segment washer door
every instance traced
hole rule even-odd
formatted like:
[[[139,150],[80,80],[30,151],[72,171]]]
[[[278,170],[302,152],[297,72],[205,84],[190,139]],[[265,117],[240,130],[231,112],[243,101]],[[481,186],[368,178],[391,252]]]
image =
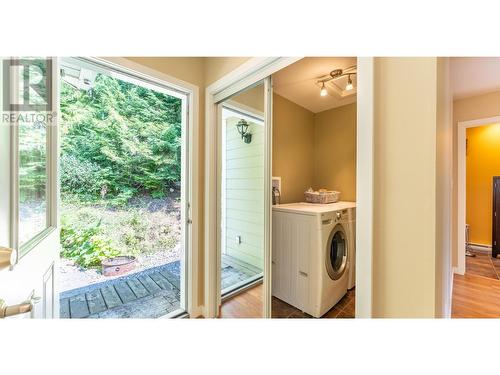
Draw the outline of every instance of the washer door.
[[[326,253],[326,267],[328,274],[332,280],[337,280],[345,273],[347,265],[348,248],[347,237],[344,229],[341,224],[337,224],[331,232],[327,246]]]

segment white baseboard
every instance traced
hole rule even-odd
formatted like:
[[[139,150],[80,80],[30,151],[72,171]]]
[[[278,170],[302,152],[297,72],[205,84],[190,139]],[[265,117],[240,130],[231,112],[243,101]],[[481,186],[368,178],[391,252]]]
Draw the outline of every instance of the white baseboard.
[[[478,244],[474,244],[472,243],[469,245],[471,249],[472,250],[483,253],[491,253],[492,251],[492,247],[488,245]]]
[[[457,267],[453,267],[453,273],[455,274],[464,275],[465,273],[465,269],[460,269],[460,267],[456,266]]]

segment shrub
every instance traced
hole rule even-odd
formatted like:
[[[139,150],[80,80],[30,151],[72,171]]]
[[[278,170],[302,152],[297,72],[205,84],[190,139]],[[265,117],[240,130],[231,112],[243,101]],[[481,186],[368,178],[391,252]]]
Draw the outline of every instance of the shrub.
[[[66,258],[72,259],[75,263],[85,268],[93,267],[101,265],[102,260],[116,256],[121,253],[112,247],[109,241],[100,236],[101,232],[101,220],[95,226],[80,228],[73,226],[63,226],[61,230],[61,238],[62,250],[61,255]]]
[[[61,157],[61,187],[64,193],[68,193],[75,194],[83,198],[90,199],[99,195],[106,185],[106,181],[104,180],[102,171],[98,165],[87,160],[80,160],[74,155],[64,153]]]

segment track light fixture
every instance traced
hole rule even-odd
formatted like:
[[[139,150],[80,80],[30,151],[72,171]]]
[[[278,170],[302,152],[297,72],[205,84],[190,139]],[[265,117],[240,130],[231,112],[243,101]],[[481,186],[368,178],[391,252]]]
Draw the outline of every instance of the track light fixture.
[[[348,78],[348,82],[345,88],[346,91],[349,91],[353,89],[353,85],[352,83],[351,76],[349,73]]]
[[[326,96],[328,93],[326,88],[325,83],[334,80],[336,80],[342,77],[347,76],[348,79],[345,87],[345,91],[350,91],[354,88],[351,76],[357,74],[356,70],[356,66],[352,66],[344,70],[340,69],[335,69],[331,71],[329,76],[321,79],[316,82],[321,85],[320,96]]]
[[[320,96],[326,96],[328,94],[327,90],[325,86],[325,82],[322,82],[322,87],[320,91]]]

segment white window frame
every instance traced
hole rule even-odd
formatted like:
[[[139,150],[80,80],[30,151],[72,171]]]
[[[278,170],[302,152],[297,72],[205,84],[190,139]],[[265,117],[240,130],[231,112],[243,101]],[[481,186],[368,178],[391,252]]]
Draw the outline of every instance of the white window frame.
[[[230,73],[206,88],[205,107],[206,114],[205,123],[205,297],[204,317],[216,317],[218,313],[218,271],[217,266],[219,231],[217,227],[219,211],[217,205],[218,153],[217,132],[218,108],[217,103],[254,84],[302,58],[252,58]],[[360,57],[358,62],[357,133],[357,176],[356,267],[356,318],[370,318],[372,314],[373,240],[373,184],[374,140],[373,121],[374,81],[374,57]],[[271,318],[271,283],[266,281],[270,274],[270,263],[272,248],[269,254],[265,254],[264,269],[264,317]],[[272,97],[265,102],[269,106],[267,112],[272,122]],[[268,223],[266,233],[270,233],[272,223]],[[266,177],[271,178],[271,170],[266,172]],[[272,143],[272,135],[269,139]]]
[[[57,109],[59,108],[58,87],[58,60],[55,56],[46,58],[51,60],[51,69],[52,113],[57,115],[52,117],[52,121],[47,123],[46,136],[46,190],[45,194],[46,206],[46,223],[45,228],[20,246],[19,239],[19,211],[20,207],[19,196],[19,126],[17,122],[10,124],[11,149],[10,158],[11,169],[10,176],[10,188],[11,194],[10,215],[11,221],[9,246],[17,250],[15,263],[18,264],[22,257],[26,256],[32,250],[59,227],[58,207],[59,183],[53,184],[52,181],[60,181],[57,177],[58,172],[57,157],[59,150],[59,141],[57,129],[57,120],[58,122]],[[10,96],[18,95],[18,77],[9,76],[11,89]],[[17,115],[21,112],[13,112]]]

